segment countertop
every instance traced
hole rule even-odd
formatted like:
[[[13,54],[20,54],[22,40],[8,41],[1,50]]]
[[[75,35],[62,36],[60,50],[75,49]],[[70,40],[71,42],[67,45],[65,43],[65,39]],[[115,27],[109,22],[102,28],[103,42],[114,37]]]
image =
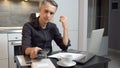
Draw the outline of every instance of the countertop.
[[[22,31],[22,27],[0,27],[0,33],[21,33]]]

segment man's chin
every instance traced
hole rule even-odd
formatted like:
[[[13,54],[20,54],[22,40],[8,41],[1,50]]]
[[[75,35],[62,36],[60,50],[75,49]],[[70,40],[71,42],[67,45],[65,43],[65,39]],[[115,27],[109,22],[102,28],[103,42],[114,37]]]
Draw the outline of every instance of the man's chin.
[[[46,25],[49,21],[45,21]]]
[[[46,21],[45,24],[46,24],[50,21]]]

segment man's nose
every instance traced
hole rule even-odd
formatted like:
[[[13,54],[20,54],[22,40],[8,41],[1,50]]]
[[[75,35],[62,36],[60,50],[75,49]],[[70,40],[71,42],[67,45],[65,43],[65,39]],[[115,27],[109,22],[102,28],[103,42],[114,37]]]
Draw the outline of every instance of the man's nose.
[[[50,13],[47,13],[47,17],[49,18],[51,16]]]

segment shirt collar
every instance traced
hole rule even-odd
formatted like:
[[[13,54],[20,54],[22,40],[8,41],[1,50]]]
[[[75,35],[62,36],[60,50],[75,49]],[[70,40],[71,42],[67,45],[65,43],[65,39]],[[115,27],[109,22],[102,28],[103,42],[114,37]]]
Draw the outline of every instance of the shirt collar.
[[[38,29],[42,29],[40,25],[39,27],[39,18],[40,17],[36,18],[37,19],[33,21],[33,24],[34,28]],[[49,23],[50,22],[48,22],[45,29],[48,29]]]

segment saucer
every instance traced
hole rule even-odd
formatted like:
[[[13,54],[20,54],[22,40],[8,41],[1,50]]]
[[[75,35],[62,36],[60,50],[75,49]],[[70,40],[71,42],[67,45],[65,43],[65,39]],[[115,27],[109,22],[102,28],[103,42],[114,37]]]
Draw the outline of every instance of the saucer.
[[[62,63],[62,61],[58,61],[57,63],[59,66],[66,67],[71,67],[76,65],[76,62],[74,61],[70,62],[67,64]]]

